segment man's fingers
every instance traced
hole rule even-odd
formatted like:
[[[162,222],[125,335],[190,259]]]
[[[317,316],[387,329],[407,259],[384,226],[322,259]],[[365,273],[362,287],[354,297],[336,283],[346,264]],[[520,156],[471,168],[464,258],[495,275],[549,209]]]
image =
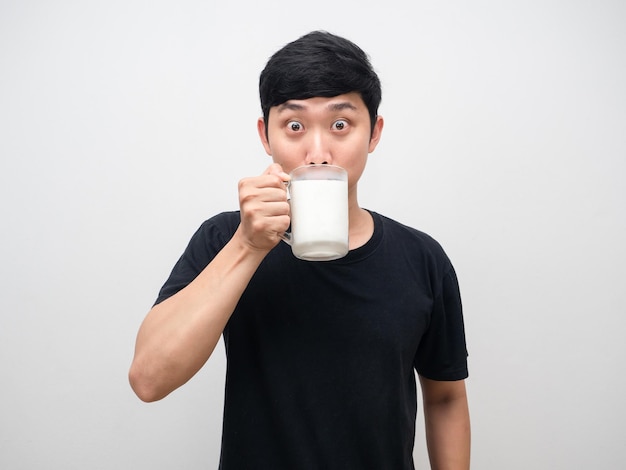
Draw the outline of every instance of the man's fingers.
[[[282,180],[275,175],[264,175],[257,177],[242,179],[239,184],[239,188],[240,202],[245,202],[251,199],[255,199],[261,202],[282,201],[287,201],[287,194],[285,184]]]
[[[267,175],[275,175],[279,177],[283,182],[289,181],[290,177],[283,169],[281,165],[277,163],[273,163],[265,170],[264,174]]]

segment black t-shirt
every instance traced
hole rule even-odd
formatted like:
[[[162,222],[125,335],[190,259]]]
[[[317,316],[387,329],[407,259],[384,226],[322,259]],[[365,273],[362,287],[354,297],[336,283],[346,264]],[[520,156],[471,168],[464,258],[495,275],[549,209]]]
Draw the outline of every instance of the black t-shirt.
[[[373,237],[363,246],[350,252],[342,259],[324,262],[301,261],[293,256],[288,245],[282,242],[267,255],[248,285],[224,331],[227,365],[225,404],[220,469],[225,470],[260,469],[356,469],[413,469],[413,450],[417,404],[415,371],[432,380],[459,380],[467,377],[467,356],[460,296],[455,271],[440,245],[428,235],[372,212],[375,227]],[[192,281],[232,236],[239,223],[239,212],[228,212],[206,221],[198,230],[161,291],[157,302],[164,300]]]

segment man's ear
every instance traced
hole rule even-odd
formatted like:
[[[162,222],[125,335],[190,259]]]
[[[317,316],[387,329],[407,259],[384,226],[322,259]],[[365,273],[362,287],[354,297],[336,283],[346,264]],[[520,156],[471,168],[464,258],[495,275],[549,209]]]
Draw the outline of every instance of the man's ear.
[[[257,121],[257,129],[260,139],[267,154],[271,156],[272,154],[270,145],[266,130],[266,124],[264,118],[260,117]]]
[[[381,138],[382,132],[384,125],[384,120],[382,116],[377,116],[375,123],[373,127],[369,144],[368,152],[371,153],[374,151],[379,142]]]

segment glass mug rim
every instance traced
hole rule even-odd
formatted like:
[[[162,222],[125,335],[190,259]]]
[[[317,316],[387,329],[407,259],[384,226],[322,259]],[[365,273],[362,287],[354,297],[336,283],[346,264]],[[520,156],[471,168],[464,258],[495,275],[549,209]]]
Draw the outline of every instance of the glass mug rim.
[[[304,176],[315,176],[310,179],[330,180],[334,180],[338,179],[342,180],[347,177],[347,170],[340,166],[329,164],[308,164],[299,166],[293,169],[289,174],[292,179]],[[339,178],[330,176],[340,176]],[[329,170],[326,172],[323,170]]]

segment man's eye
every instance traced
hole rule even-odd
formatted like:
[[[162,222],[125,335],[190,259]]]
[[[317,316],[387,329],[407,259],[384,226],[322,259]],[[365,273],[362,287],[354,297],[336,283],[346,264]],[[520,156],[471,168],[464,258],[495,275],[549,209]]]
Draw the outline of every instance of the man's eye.
[[[295,132],[301,131],[303,127],[302,124],[296,121],[290,121],[287,125],[288,129]]]
[[[344,120],[339,120],[334,122],[332,127],[333,127],[334,130],[340,130],[338,131],[344,130],[347,126],[347,122]]]

